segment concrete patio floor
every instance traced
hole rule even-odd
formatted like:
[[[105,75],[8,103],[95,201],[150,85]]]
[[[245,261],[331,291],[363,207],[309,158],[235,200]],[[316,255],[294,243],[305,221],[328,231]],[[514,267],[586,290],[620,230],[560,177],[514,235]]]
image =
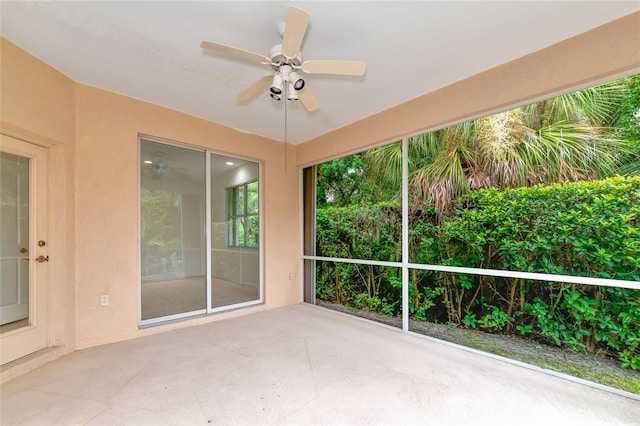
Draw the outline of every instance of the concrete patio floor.
[[[414,425],[623,425],[640,424],[640,402],[635,400],[400,332],[313,306],[296,305],[74,352],[1,386],[0,423],[4,426],[19,424],[48,425],[74,424],[89,425],[264,425],[274,424],[309,425]]]

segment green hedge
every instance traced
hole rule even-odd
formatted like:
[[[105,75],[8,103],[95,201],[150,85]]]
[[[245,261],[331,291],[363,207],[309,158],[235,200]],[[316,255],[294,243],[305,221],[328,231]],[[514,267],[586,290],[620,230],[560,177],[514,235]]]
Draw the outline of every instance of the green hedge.
[[[640,282],[640,178],[617,177],[606,180],[503,190],[490,189],[472,192],[458,201],[455,211],[437,225],[432,222],[420,221],[414,229],[415,234],[420,237],[420,246],[413,260],[419,263],[456,264],[461,260],[468,266],[604,278],[613,278]]]
[[[640,177],[618,177],[600,181],[560,184],[503,190],[494,189],[474,191],[459,199],[454,209],[440,218],[425,213],[410,219],[410,261],[420,263],[535,272],[640,281]],[[614,356],[626,367],[640,369],[640,291],[635,290],[428,271],[413,271],[410,275],[410,311],[413,319],[437,322],[448,322],[493,332],[518,333],[547,343]],[[318,255],[325,256],[398,261],[401,257],[401,208],[396,202],[317,210]],[[323,264],[318,269],[317,298],[397,316],[400,310],[401,281],[399,268],[377,268],[364,265]]]

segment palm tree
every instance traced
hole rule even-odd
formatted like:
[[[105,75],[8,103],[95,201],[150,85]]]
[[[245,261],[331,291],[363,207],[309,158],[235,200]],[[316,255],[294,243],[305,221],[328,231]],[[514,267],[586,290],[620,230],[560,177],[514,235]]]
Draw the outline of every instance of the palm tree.
[[[624,166],[621,159],[628,158],[628,142],[617,137],[609,126],[615,122],[616,110],[627,93],[627,87],[619,82],[613,82],[525,106],[411,138],[409,142],[410,200],[413,209],[418,209],[425,199],[432,199],[436,212],[441,213],[458,197],[471,190],[493,187],[506,188],[546,183],[598,179],[615,174]],[[370,172],[378,175],[383,182],[400,178],[401,148],[397,143],[370,150],[365,158]]]

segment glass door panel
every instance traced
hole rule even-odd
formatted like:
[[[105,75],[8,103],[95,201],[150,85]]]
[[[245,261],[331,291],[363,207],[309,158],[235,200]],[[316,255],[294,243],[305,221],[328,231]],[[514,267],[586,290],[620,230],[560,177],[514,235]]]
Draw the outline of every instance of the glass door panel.
[[[206,195],[205,164],[206,156],[205,152],[141,139],[140,210],[141,280],[141,321],[162,318],[166,320],[172,317],[206,310],[206,270],[205,217]]]
[[[211,305],[213,309],[233,305],[260,300],[260,249],[259,224],[259,163],[215,154],[211,154],[210,160],[211,178],[210,184],[211,192]]]
[[[0,151],[0,305],[0,325],[3,332],[29,325],[29,222],[30,204],[29,200],[30,170],[30,159],[24,157]]]

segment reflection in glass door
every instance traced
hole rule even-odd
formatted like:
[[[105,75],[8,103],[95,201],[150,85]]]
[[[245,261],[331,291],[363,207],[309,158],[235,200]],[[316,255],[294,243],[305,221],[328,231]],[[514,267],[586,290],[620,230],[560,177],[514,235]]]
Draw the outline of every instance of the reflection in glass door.
[[[141,320],[163,317],[166,319],[189,312],[197,313],[206,309],[206,283],[204,223],[205,219],[205,152],[144,140],[141,144],[140,205],[141,281]]]
[[[149,140],[140,139],[140,321],[142,325],[257,303],[261,301],[259,210],[259,163],[214,154],[204,151]]]
[[[29,185],[30,169],[29,158],[0,151],[0,305],[0,324],[3,332],[29,325],[29,308]]]
[[[259,217],[259,163],[211,154],[211,219],[212,223],[211,256],[212,263],[211,272],[211,306],[215,308],[258,300],[260,296]]]

